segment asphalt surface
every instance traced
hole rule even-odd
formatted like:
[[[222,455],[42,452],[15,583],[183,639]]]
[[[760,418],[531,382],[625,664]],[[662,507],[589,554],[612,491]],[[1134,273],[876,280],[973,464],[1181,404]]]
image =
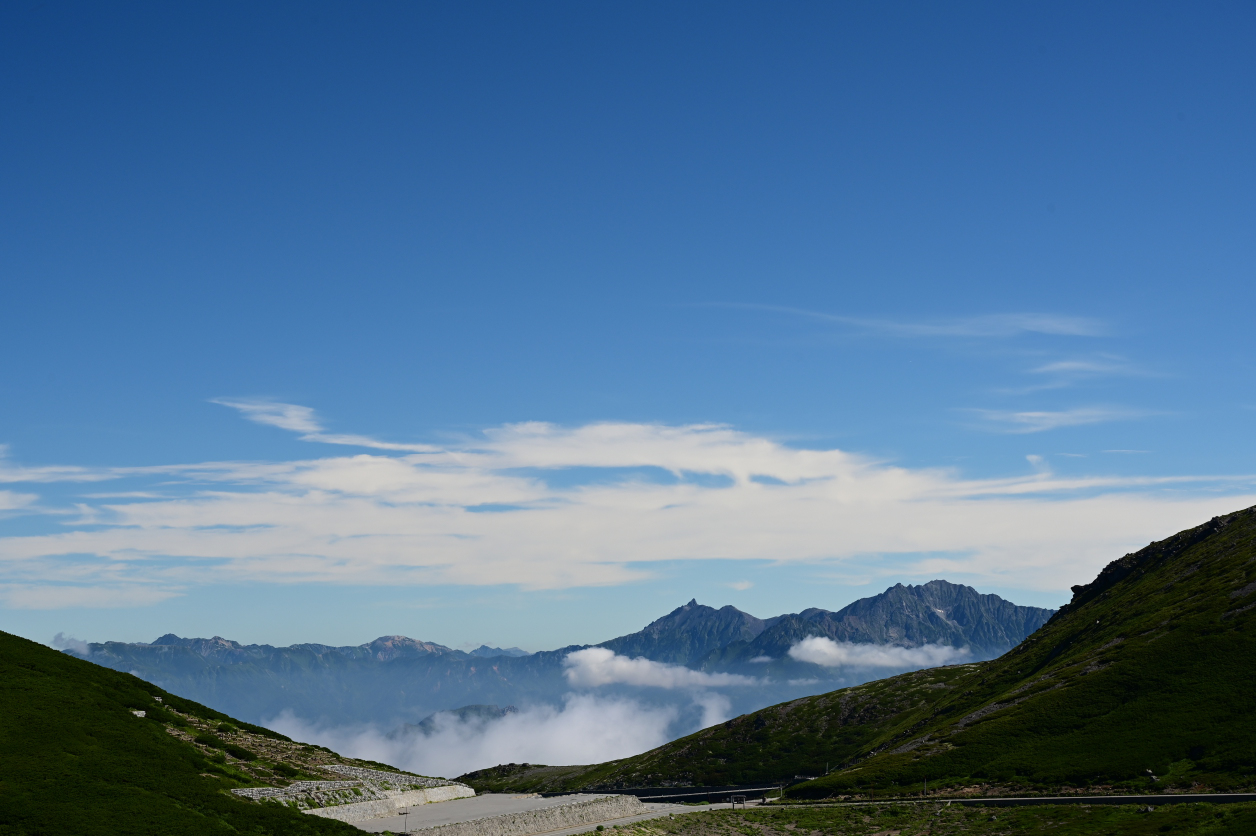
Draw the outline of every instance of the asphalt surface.
[[[585,794],[543,798],[532,795],[486,794],[469,798],[419,805],[399,810],[398,814],[350,823],[363,831],[378,833],[388,831],[397,834],[450,823],[505,814],[541,809],[581,800],[606,797],[606,794]],[[594,831],[599,824],[605,827],[621,824],[629,824],[671,814],[723,808],[728,808],[728,804],[697,807],[678,804],[644,802],[647,812],[639,815],[591,823],[545,832],[544,836],[565,836]]]
[[[1025,797],[915,798],[886,799],[877,801],[845,802],[820,802],[796,804],[772,804],[767,806],[784,808],[799,807],[879,806],[893,803],[906,804],[957,804],[965,806],[1022,806],[1055,805],[1141,805],[1156,806],[1185,803],[1211,803],[1215,804],[1256,802],[1256,794],[1224,794],[1180,793],[1178,794],[1079,796],[1045,797]]]
[[[606,794],[586,794],[544,798],[533,795],[485,794],[470,798],[425,804],[403,809],[395,815],[351,823],[365,832],[380,833],[386,831],[398,834],[449,823],[555,806],[575,800],[602,797]],[[895,803],[1002,807],[1049,805],[1137,805],[1156,806],[1184,803],[1225,803],[1256,802],[1256,794],[1165,794],[1160,795],[946,798],[911,799],[907,798],[854,802],[822,802],[799,804],[766,804],[766,808],[877,806]],[[689,805],[642,800],[647,811],[642,814],[538,833],[531,836],[574,836],[595,831],[598,825],[608,829],[612,826],[630,824],[670,815],[685,814],[732,808],[732,804]]]

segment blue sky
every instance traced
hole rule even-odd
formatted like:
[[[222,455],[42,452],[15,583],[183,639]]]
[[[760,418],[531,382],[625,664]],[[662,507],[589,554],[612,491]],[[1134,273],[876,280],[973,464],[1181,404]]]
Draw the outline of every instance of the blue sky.
[[[1026,603],[1056,606],[1111,558],[1255,499],[1256,185],[1256,12],[1250,4],[473,4],[10,4],[0,11],[0,342],[0,628],[47,642],[59,630],[87,639],[150,640],[167,631],[254,641],[356,643],[393,632],[465,647],[485,642],[539,649],[621,635],[691,598],[767,614],[841,605],[894,583],[946,577]]]

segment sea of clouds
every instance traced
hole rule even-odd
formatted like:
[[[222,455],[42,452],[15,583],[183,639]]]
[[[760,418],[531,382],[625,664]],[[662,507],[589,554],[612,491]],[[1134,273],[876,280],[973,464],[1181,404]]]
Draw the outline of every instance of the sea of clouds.
[[[725,689],[751,689],[772,684],[764,678],[698,671],[683,666],[624,656],[605,648],[588,648],[567,654],[563,672],[572,690],[557,704],[527,705],[498,719],[461,718],[451,713],[436,713],[431,731],[387,729],[369,725],[346,726],[311,721],[286,710],[264,724],[295,739],[325,746],[344,755],[383,762],[419,774],[449,778],[506,762],[563,765],[595,763],[637,755],[684,735],[729,720],[733,704]],[[879,675],[969,660],[968,649],[931,645],[914,648],[841,642],[812,636],[793,645],[787,655],[796,661],[816,664],[830,670],[872,671]],[[606,693],[616,687],[634,689],[634,693]],[[818,680],[791,680],[791,684],[815,684]]]
[[[584,764],[631,756],[666,743],[679,712],[675,706],[652,706],[633,699],[572,692],[557,706],[543,704],[527,707],[493,721],[463,721],[452,715],[436,715],[436,730],[430,734],[416,733],[391,737],[383,730],[370,726],[338,727],[311,723],[286,712],[266,724],[270,727],[297,740],[322,744],[344,755],[378,761],[419,774],[452,778],[473,770],[504,763]]]

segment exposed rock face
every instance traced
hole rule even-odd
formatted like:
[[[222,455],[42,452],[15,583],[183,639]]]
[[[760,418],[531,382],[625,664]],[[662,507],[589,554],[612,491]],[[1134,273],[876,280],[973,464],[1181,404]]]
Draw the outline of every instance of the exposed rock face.
[[[384,636],[363,645],[339,647],[311,643],[282,647],[242,644],[223,638],[182,638],[168,633],[151,644],[108,643],[87,645],[87,659],[114,669],[134,673],[165,688],[256,722],[267,722],[286,710],[307,721],[336,723],[376,723],[395,728],[404,723],[416,725],[429,715],[470,705],[556,703],[569,689],[563,661],[576,646],[524,655],[496,655],[497,648],[481,648],[472,654],[402,636]],[[623,655],[714,671],[728,671],[773,680],[760,688],[741,688],[731,695],[735,712],[752,711],[765,705],[844,684],[866,681],[870,673],[838,680],[838,673],[785,657],[790,645],[810,636],[911,647],[929,643],[972,648],[970,659],[993,658],[1016,644],[1052,615],[1050,610],[1019,606],[939,579],[920,586],[898,586],[834,612],[818,608],[762,620],[729,605],[718,609],[691,601],[638,632],[605,641],[601,646]]]
[[[809,636],[822,636],[841,642],[885,644],[908,647],[932,644],[971,648],[978,659],[1001,655],[1038,629],[1053,615],[1054,610],[1015,605],[996,595],[981,594],[971,587],[935,580],[919,586],[897,584],[879,595],[861,599],[836,612],[814,608],[776,618],[750,642],[729,645],[705,660],[703,667],[720,667],[753,659],[783,657],[791,646]]]
[[[650,624],[641,631],[604,642],[600,645],[625,656],[646,658],[656,661],[693,666],[712,652],[733,642],[752,640],[765,630],[766,622],[729,605],[717,610],[711,607],[698,604],[695,599]]]

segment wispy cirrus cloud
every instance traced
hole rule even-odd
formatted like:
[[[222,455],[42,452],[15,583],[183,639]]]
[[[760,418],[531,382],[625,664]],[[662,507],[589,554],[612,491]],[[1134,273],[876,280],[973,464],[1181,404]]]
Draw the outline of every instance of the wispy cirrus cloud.
[[[300,405],[261,400],[245,400],[213,399],[211,402],[237,409],[248,419],[257,423],[275,427],[301,434],[305,438],[319,434],[323,429],[312,408]]]
[[[946,317],[915,320],[842,315],[784,306],[726,303],[720,306],[781,313],[825,322],[870,333],[894,337],[1006,338],[1031,333],[1061,336],[1095,337],[1108,334],[1110,329],[1103,321],[1094,318],[1044,313],[1009,313],[959,317]]]
[[[26,467],[12,463],[9,457],[8,445],[0,444],[0,483],[25,483],[29,484],[68,481],[99,481],[114,478],[107,470],[68,466]]]
[[[1053,411],[1008,411],[977,409],[965,410],[979,419],[978,428],[990,431],[1017,434],[1037,433],[1061,428],[1139,419],[1154,414],[1149,412],[1118,407],[1082,407],[1073,409]]]
[[[1048,390],[1067,388],[1084,382],[1116,377],[1133,378],[1149,378],[1161,375],[1121,357],[1113,355],[1100,355],[1091,357],[1060,359],[1040,364],[1025,371],[1038,380],[1030,385],[1002,389],[1003,394],[1017,394],[1021,395]]]
[[[106,582],[89,584],[61,584],[39,583],[0,584],[0,603],[9,608],[39,610],[78,608],[99,608],[112,609],[151,605],[181,595],[181,591],[140,584],[127,583],[119,584]]]
[[[7,602],[23,606],[108,606],[122,600],[141,605],[205,582],[326,583],[404,586],[513,584],[530,590],[615,585],[650,577],[659,562],[714,559],[839,564],[849,573],[867,575],[884,555],[899,555],[896,572],[966,577],[1006,588],[1056,589],[1092,576],[1105,562],[1156,535],[1167,535],[1211,516],[1255,503],[1252,476],[1058,477],[1046,469],[995,479],[968,479],[948,470],[903,468],[838,449],[800,449],[725,426],[604,423],[571,427],[529,422],[492,428],[460,442],[268,462],[209,462],[123,470],[21,468],[37,482],[55,471],[72,480],[128,478],[126,496],[77,496],[69,507],[48,509],[62,516],[50,533],[0,537],[0,579]],[[258,411],[311,441],[323,441],[317,414],[276,407]],[[553,477],[576,471],[601,473],[606,478],[569,482]]]
[[[30,508],[38,499],[38,495],[28,494],[5,490],[0,490],[0,512]]]
[[[328,433],[316,416],[315,410],[307,406],[258,399],[211,399],[213,403],[239,410],[244,417],[257,423],[299,433],[301,440],[307,441],[403,452],[435,452],[437,448],[425,445],[391,443],[361,435]]]
[[[1029,370],[1033,374],[1062,376],[1068,377],[1119,376],[1147,376],[1149,372],[1122,358],[1110,357],[1058,360],[1042,364]]]

